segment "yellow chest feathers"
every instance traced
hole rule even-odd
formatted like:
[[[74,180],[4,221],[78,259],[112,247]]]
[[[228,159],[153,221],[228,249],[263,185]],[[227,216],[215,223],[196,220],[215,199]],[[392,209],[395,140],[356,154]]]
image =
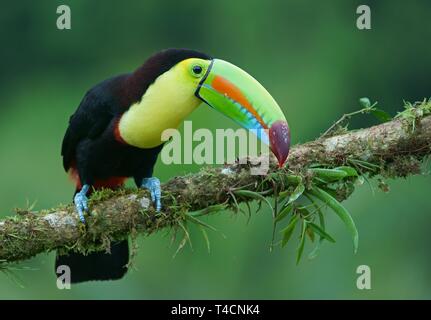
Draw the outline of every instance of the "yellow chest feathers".
[[[178,128],[181,123],[192,111],[196,109],[201,102],[194,94],[197,84],[188,77],[187,73],[183,70],[186,66],[180,63],[170,70],[159,76],[153,84],[148,88],[140,101],[131,106],[127,112],[122,116],[118,125],[121,138],[127,143],[136,147],[143,148],[151,148],[160,145],[162,132],[166,129],[173,128]]]

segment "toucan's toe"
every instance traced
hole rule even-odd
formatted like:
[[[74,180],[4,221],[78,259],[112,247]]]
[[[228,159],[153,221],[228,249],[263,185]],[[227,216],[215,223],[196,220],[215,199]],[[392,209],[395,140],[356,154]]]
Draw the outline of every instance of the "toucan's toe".
[[[81,222],[85,223],[84,212],[88,211],[88,199],[86,196],[79,193],[77,193],[74,198],[75,207],[78,213]]]
[[[141,187],[149,190],[150,192],[151,198],[153,202],[155,205],[157,211],[161,211],[161,186],[160,181],[159,179],[155,177],[150,177],[152,178],[144,178],[142,182]]]
[[[74,200],[75,207],[78,213],[80,221],[84,223],[85,223],[84,212],[88,212],[88,199],[86,195],[89,189],[89,185],[84,185],[82,189],[75,195]]]

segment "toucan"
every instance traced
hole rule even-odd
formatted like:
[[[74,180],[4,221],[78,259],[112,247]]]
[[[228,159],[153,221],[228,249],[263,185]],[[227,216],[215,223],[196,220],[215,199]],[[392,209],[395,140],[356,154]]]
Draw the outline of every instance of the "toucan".
[[[138,188],[148,188],[156,210],[161,210],[161,188],[159,179],[153,176],[153,169],[164,143],[161,138],[163,130],[171,128],[178,128],[184,119],[202,104],[206,104],[222,113],[246,129],[256,129],[266,134],[260,134],[259,139],[268,144],[282,167],[288,155],[290,144],[290,132],[285,116],[276,101],[260,83],[240,68],[226,61],[213,58],[206,54],[191,49],[167,49],[156,53],[147,59],[145,63],[133,72],[114,77],[97,84],[86,93],[75,113],[71,116],[62,144],[63,165],[76,184],[74,202],[79,219],[85,224],[85,214],[89,213],[88,198],[93,191],[102,188],[119,189],[128,178],[133,178]],[[98,252],[86,254],[71,252],[56,256],[56,270],[59,265],[67,265],[70,269],[72,283],[96,280],[108,280],[121,279],[126,272],[129,255],[128,242],[126,240],[111,244],[110,253]]]

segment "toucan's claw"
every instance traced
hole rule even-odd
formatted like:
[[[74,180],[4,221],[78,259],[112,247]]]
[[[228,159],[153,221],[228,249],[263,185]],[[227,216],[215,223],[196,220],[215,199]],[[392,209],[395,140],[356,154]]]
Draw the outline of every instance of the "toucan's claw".
[[[144,178],[142,181],[141,187],[149,190],[150,192],[152,202],[155,203],[156,208],[157,212],[161,210],[161,190],[160,181],[159,179],[155,177],[150,177],[152,178]]]
[[[74,199],[74,203],[80,219],[82,223],[85,223],[84,213],[89,211],[88,210],[88,199],[86,195],[89,189],[89,185],[84,185],[80,191],[75,195]]]

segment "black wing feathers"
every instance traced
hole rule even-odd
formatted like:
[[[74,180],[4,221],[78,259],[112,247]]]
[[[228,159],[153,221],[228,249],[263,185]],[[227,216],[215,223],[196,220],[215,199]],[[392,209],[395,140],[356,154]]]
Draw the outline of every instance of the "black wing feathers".
[[[75,149],[79,142],[84,139],[94,139],[101,135],[106,130],[113,119],[128,109],[123,107],[119,98],[121,95],[122,84],[127,75],[123,75],[105,81],[97,85],[88,91],[84,97],[75,113],[70,118],[68,127],[63,140],[62,147],[63,165],[65,170],[68,171],[72,164],[75,158]]]

